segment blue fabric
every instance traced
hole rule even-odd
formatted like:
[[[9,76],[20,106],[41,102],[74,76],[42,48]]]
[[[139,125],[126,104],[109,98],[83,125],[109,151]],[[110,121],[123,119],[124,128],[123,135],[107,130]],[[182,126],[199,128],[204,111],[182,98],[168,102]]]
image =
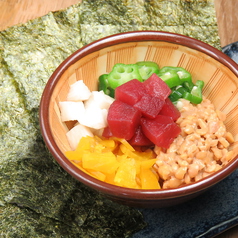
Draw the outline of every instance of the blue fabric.
[[[238,41],[237,41],[222,48],[222,51],[235,61],[237,64],[238,62]]]
[[[145,220],[148,224],[146,228],[133,235],[133,238],[155,238],[159,237],[168,238],[208,238],[220,233],[228,228],[238,224],[238,169],[235,172],[203,194],[183,204],[168,208],[152,209],[140,209],[144,216]]]

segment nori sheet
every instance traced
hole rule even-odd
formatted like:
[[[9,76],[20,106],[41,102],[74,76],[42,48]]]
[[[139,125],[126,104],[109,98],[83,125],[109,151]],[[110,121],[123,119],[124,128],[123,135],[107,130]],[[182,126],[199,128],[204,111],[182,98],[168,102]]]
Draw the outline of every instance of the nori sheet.
[[[62,222],[47,217],[33,211],[33,210],[26,208],[21,208],[13,204],[8,204],[5,206],[0,207],[0,219],[2,224],[0,231],[0,236],[3,238],[11,238],[25,237],[44,238],[53,237],[57,238],[70,237],[72,227],[69,226]],[[74,232],[71,237],[82,237],[83,233],[77,226]]]
[[[0,219],[1,223],[0,230],[0,237],[99,237],[128,237],[146,226],[142,214],[136,209],[114,203],[103,197],[96,192],[89,189],[74,179],[59,166],[46,148],[40,133],[38,113],[40,98],[46,83],[50,76],[59,64],[72,53],[84,45],[105,36],[120,32],[135,30],[162,30],[184,34],[204,41],[218,48],[220,47],[213,1],[186,0],[182,1],[130,0],[85,0],[81,4],[77,4],[64,10],[51,13],[23,24],[12,27],[0,32]]]
[[[68,56],[82,46],[80,34],[80,30],[75,22],[72,23],[68,22],[68,25],[64,25],[58,20],[60,15],[59,13],[56,14],[57,18],[55,18],[51,12],[49,14],[23,25],[13,27],[1,32],[1,36],[4,46],[3,57],[18,86],[20,91],[25,99],[27,109],[37,108],[39,104],[39,100],[45,85],[49,77],[58,65]],[[68,16],[64,16],[61,20],[65,19]]]
[[[41,238],[90,238],[94,237],[99,238],[107,238],[130,237],[132,233],[137,231],[143,227],[140,227],[142,217],[137,210],[132,211],[131,207],[125,211],[121,206],[116,206],[111,201],[99,199],[92,207],[89,211],[84,223],[80,226],[76,226],[73,224],[69,225],[64,222],[54,219],[48,217],[34,211],[32,209],[19,207],[14,204],[8,204],[5,206],[0,206],[0,219],[1,223],[0,236],[2,238],[30,238],[28,237]]]
[[[117,0],[113,1],[107,0],[86,0],[88,1],[83,1],[80,9],[81,19],[81,31],[82,43],[87,44],[102,37],[121,32],[137,30],[149,30],[173,32],[186,35],[203,41],[215,47],[220,49],[220,40],[218,32],[215,9],[213,0]]]

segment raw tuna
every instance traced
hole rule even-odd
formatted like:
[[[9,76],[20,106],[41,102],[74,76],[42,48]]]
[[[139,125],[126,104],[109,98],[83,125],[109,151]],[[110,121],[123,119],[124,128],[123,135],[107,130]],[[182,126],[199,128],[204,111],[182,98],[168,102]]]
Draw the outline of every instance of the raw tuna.
[[[138,127],[135,132],[135,133],[132,138],[128,141],[132,146],[152,146],[154,143],[149,140],[144,134],[142,131],[141,126],[138,126]]]
[[[151,95],[155,97],[158,97],[164,100],[170,95],[171,91],[171,90],[165,82],[154,73],[146,80],[142,83],[145,85],[146,89],[149,93]]]
[[[104,128],[102,135],[103,137],[108,138],[112,137],[113,135],[109,127],[108,126]]]
[[[162,108],[165,102],[165,101],[160,98],[151,96],[150,94],[145,94],[147,95],[142,96],[140,100],[133,106],[142,112],[143,116],[150,118],[154,118],[158,115]]]
[[[133,79],[119,86],[115,89],[115,99],[118,100],[119,100],[133,106],[135,103],[139,101],[142,96],[146,94],[146,90],[144,84],[136,79]]]
[[[141,118],[141,123],[142,130],[146,137],[159,147],[168,148],[173,141],[179,134],[181,131],[180,127],[175,123],[171,117],[166,116],[162,115],[158,115],[155,119]]]
[[[143,83],[135,79],[123,84],[115,89],[115,100],[110,106],[107,119],[108,123],[108,127],[104,128],[103,137],[110,137],[112,136],[126,139],[131,145],[138,146],[150,146],[155,144],[160,147],[168,148],[174,139],[180,133],[181,129],[175,122],[181,114],[179,112],[168,98],[171,92],[171,90],[164,81],[155,74],[152,74],[149,78],[143,82]]]
[[[115,100],[111,105],[109,109],[108,114],[107,121],[108,119],[108,125],[114,137],[123,138],[127,140],[130,140],[134,134],[140,122],[141,114],[141,112],[132,106],[129,105],[121,101],[117,100]]]
[[[179,111],[174,105],[168,97],[165,101],[165,103],[162,108],[160,112],[161,115],[164,115],[169,116],[175,121],[179,118],[181,114],[180,113]]]

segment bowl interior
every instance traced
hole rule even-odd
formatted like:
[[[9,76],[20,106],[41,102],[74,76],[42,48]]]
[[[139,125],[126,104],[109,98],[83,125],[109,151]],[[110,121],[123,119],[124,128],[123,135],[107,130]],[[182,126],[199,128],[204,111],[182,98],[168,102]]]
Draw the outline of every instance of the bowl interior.
[[[174,205],[188,200],[200,194],[210,187],[219,182],[235,170],[238,166],[238,103],[238,66],[228,56],[216,49],[204,43],[188,37],[166,32],[130,32],[119,34],[101,39],[90,44],[78,50],[68,58],[58,67],[49,80],[43,93],[40,108],[40,115],[41,131],[47,146],[59,164],[70,174],[78,180],[90,187],[100,192],[112,200],[128,205],[143,207],[161,207]],[[115,63],[134,63],[138,61],[155,61],[160,67],[167,66],[178,66],[187,69],[192,75],[194,82],[198,80],[202,80],[206,83],[203,92],[204,96],[211,100],[215,107],[225,113],[227,116],[225,123],[227,130],[233,134],[235,141],[231,147],[235,152],[234,158],[221,170],[195,183],[174,189],[146,190],[123,188],[100,181],[88,175],[75,166],[64,156],[64,152],[71,150],[66,134],[74,125],[71,123],[62,123],[60,115],[59,102],[65,100],[71,84],[82,79],[91,90],[98,90],[98,77],[102,74],[110,72]]]
[[[70,149],[66,136],[67,131],[72,128],[72,124],[63,123],[60,118],[59,101],[64,101],[69,90],[69,86],[78,80],[82,79],[91,90],[97,90],[98,84],[97,82],[99,75],[109,72],[115,63],[134,63],[138,61],[155,61],[160,67],[167,66],[178,66],[183,67],[191,73],[194,81],[201,80],[205,81],[205,86],[203,92],[204,96],[212,101],[216,108],[227,114],[227,118],[225,123],[227,130],[231,132],[235,138],[235,142],[232,147],[237,153],[238,149],[238,118],[238,83],[237,76],[227,67],[212,57],[195,49],[189,48],[185,46],[173,43],[162,41],[142,41],[136,42],[123,43],[109,46],[91,53],[81,58],[76,57],[75,62],[66,69],[58,80],[51,97],[49,108],[49,121],[53,136],[56,143],[59,148],[63,153]]]

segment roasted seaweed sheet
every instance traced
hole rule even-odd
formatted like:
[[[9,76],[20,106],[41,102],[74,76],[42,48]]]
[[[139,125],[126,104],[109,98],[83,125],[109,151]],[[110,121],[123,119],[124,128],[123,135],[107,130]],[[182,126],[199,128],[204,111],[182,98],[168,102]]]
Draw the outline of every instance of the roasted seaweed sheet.
[[[63,170],[55,161],[49,153],[40,134],[38,113],[40,98],[46,83],[50,76],[59,64],[72,53],[84,45],[102,37],[116,33],[135,30],[162,30],[184,34],[204,41],[220,49],[213,1],[189,0],[180,1],[132,0],[86,0],[81,3],[70,7],[62,11],[53,12],[24,24],[12,27],[0,32],[0,219],[1,223],[0,230],[0,237],[96,237],[128,237],[146,226],[142,215],[138,210],[114,203],[82,185]]]
[[[120,32],[139,30],[149,30],[173,32],[186,35],[203,41],[217,48],[220,48],[220,40],[218,35],[218,31],[214,5],[214,0],[116,0],[112,1],[108,0],[89,0],[87,1],[83,1],[80,10],[81,35],[83,44],[86,44],[99,38]]]

